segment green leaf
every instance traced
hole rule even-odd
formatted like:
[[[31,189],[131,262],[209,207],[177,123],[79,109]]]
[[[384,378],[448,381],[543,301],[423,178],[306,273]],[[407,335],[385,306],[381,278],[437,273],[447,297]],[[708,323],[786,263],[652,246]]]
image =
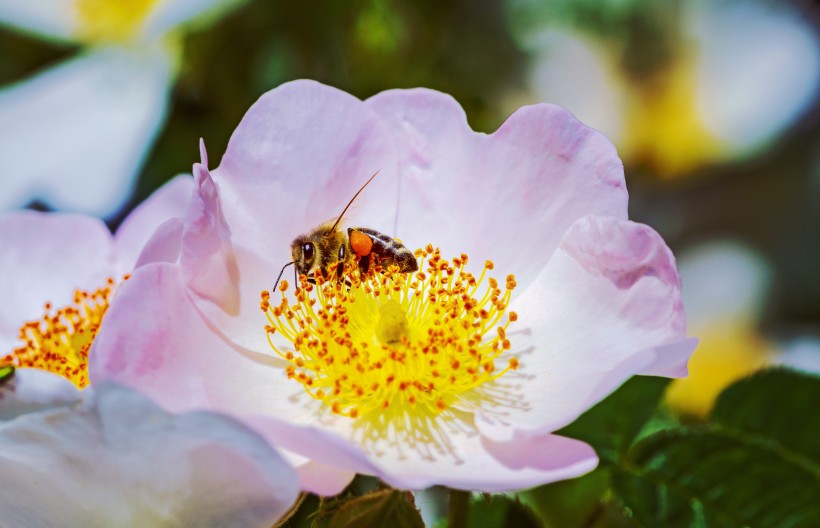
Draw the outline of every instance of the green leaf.
[[[819,425],[812,408],[820,399],[820,379],[782,370],[762,373],[740,381],[723,392],[712,414],[712,424],[661,431],[639,440],[613,472],[614,488],[626,513],[642,526],[686,527],[743,526],[782,528],[820,527],[820,459],[817,455],[820,438]]]
[[[711,421],[728,428],[753,434],[771,440],[797,455],[803,456],[816,463],[820,463],[820,421],[817,417],[817,406],[820,402],[820,378],[784,369],[770,369],[739,381],[728,388],[719,396],[711,415]]]
[[[0,369],[0,385],[12,379],[15,371],[14,367],[4,367]]]
[[[655,411],[669,381],[664,378],[638,376],[631,379],[615,392],[585,413],[574,422],[556,433],[584,441],[593,446],[601,459],[606,462],[616,462],[628,449],[632,442]]]
[[[615,488],[641,524],[648,526],[754,526],[780,528],[820,526],[820,467],[799,461],[776,443],[765,443],[737,432],[710,427],[658,433],[637,444],[630,454],[632,466],[615,475]]]
[[[526,528],[541,528],[542,524],[536,515],[529,507],[518,500],[504,495],[489,495],[485,498],[475,500],[471,503],[467,527],[472,528],[503,528],[507,527]]]
[[[579,528],[588,526],[598,510],[609,486],[609,478],[608,471],[599,468],[591,473],[575,479],[558,482],[542,486],[518,494],[524,504],[532,508],[539,516],[546,528]]]
[[[378,491],[345,502],[332,517],[330,523],[330,528],[386,527],[405,528],[423,528],[424,524],[420,514],[415,506],[412,493],[391,489]]]

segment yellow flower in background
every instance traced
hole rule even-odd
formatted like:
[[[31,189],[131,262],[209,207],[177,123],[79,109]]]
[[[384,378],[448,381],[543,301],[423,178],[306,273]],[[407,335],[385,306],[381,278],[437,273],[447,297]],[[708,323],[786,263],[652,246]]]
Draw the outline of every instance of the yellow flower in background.
[[[683,297],[687,310],[689,327],[700,337],[700,344],[689,360],[689,377],[672,380],[666,394],[667,403],[675,410],[683,414],[706,418],[721,391],[735,381],[773,363],[777,355],[777,346],[762,335],[757,327],[770,283],[770,267],[758,254],[735,242],[712,242],[683,253],[678,262],[683,285]]]
[[[667,36],[671,47],[668,59],[651,71],[627,71],[624,42],[552,25],[526,41],[534,57],[526,94],[515,95],[510,107],[526,102],[548,101],[567,107],[581,120],[604,132],[616,145],[626,164],[642,164],[665,178],[684,174],[706,165],[723,163],[747,157],[767,147],[814,104],[820,81],[820,42],[816,27],[793,6],[750,1],[726,2],[685,1]],[[660,43],[646,38],[644,50],[655,50]],[[635,33],[628,38],[642,38]]]
[[[179,28],[210,22],[229,9],[241,4],[243,0],[6,0],[0,4],[0,23],[60,45],[81,45],[81,51],[73,57],[0,89],[0,156],[5,166],[0,180],[0,210],[19,208],[36,198],[57,209],[78,211],[108,217],[117,212],[128,198],[145,157],[164,122],[181,52]]]

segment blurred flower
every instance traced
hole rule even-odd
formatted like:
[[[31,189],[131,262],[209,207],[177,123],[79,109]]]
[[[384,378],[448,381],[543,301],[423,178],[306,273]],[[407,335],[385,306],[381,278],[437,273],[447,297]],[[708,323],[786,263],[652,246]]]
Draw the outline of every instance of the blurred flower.
[[[182,217],[191,197],[193,182],[189,176],[179,176],[158,190],[128,216],[114,235],[98,219],[74,214],[22,211],[0,214],[0,237],[3,241],[3,252],[0,258],[0,275],[14,279],[0,281],[0,295],[6,301],[0,309],[0,367],[11,366],[18,368],[13,378],[0,385],[0,420],[8,419],[21,413],[48,406],[75,402],[79,397],[78,390],[88,385],[87,355],[114,291],[121,281],[138,263],[138,256],[155,229],[173,228],[173,217]],[[141,258],[146,259],[162,256],[163,247],[149,245]]]
[[[820,81],[820,46],[816,26],[789,4],[751,1],[689,1],[680,4],[681,12],[662,36],[667,42],[659,43],[634,29],[620,40],[553,25],[526,39],[536,58],[530,76],[530,93],[515,95],[509,106],[531,101],[549,101],[565,106],[586,123],[604,132],[615,144],[628,164],[644,164],[665,177],[683,174],[701,166],[741,159],[767,147],[815,103]],[[672,49],[661,61],[652,56],[667,45]],[[641,64],[637,71],[629,71],[628,62]],[[629,39],[638,39],[639,44],[629,47]],[[673,6],[665,5],[660,8],[672,12]]]
[[[119,210],[129,195],[146,153],[165,119],[170,91],[176,72],[181,47],[177,27],[209,21],[225,10],[238,4],[241,0],[139,0],[117,1],[93,0],[60,0],[52,1],[8,0],[0,4],[0,22],[60,44],[77,44],[85,46],[77,56],[0,90],[0,158],[4,163],[4,174],[0,180],[0,210],[24,206],[33,199],[43,200],[52,208],[74,210],[108,217]]]
[[[394,486],[419,489],[434,484],[490,491],[520,488],[581,475],[598,462],[590,445],[551,433],[567,424],[634,374],[681,376],[695,340],[687,339],[675,261],[657,232],[626,219],[627,199],[622,166],[610,142],[557,106],[541,105],[516,111],[492,136],[472,132],[460,107],[451,97],[429,90],[387,91],[363,102],[337,90],[307,81],[296,81],[266,94],[250,109],[232,137],[220,167],[210,174],[205,153],[194,171],[197,189],[183,227],[179,263],[161,262],[141,266],[120,289],[92,349],[91,375],[94,382],[109,378],[137,387],[172,412],[203,408],[232,414],[276,444],[307,459],[298,459],[303,488],[321,493],[336,494],[355,472],[377,475]],[[411,248],[435,243],[419,253],[422,269],[414,275],[375,274],[349,289],[335,282],[319,282],[307,293],[264,292],[289,256],[293,236],[339,213],[367,176],[382,171],[361,196],[348,220],[399,234]],[[447,263],[441,255],[460,255]]]
[[[190,413],[171,417],[134,391],[111,384],[104,384],[75,408],[56,408],[25,415],[0,424],[0,508],[5,526],[221,526],[271,527],[291,506],[298,496],[298,482],[292,469],[264,440],[235,421],[209,413]]]
[[[667,392],[667,403],[679,412],[700,417],[708,415],[717,396],[731,383],[771,363],[778,348],[759,332],[757,325],[768,290],[770,278],[770,269],[759,255],[735,242],[713,242],[684,253],[679,260],[684,299],[689,317],[689,326],[701,339],[700,344],[689,362],[689,377],[672,381]]]

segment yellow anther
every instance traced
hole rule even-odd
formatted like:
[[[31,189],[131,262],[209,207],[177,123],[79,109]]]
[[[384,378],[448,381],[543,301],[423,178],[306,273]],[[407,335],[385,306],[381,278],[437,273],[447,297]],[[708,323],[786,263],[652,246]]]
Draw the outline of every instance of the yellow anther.
[[[512,276],[506,277],[506,291],[498,289],[498,281],[484,274],[494,266],[489,260],[478,278],[463,269],[469,258],[464,253],[451,262],[442,258],[438,249],[429,245],[414,252],[420,260],[419,271],[410,277],[391,268],[361,276],[356,265],[343,269],[344,280],[323,280],[320,273],[314,273],[315,287],[308,292],[308,277],[300,277],[301,287],[293,298],[283,295],[279,303],[272,303],[263,291],[262,300],[270,329],[265,328],[271,347],[288,364],[284,374],[302,385],[306,393],[327,405],[333,413],[355,419],[375,438],[386,435],[406,435],[416,438],[437,438],[444,434],[435,423],[438,416],[453,413],[453,405],[471,392],[517,368],[518,360],[508,356],[512,347],[506,327],[518,317],[513,311],[503,318],[516,282]],[[499,367],[498,361],[509,363],[506,367]]]
[[[0,359],[0,368],[11,366],[18,368],[31,368],[48,371],[66,378],[81,390],[88,385],[88,353],[108,307],[115,288],[115,281],[110,277],[104,286],[92,292],[78,290],[74,292],[72,304],[55,310],[52,303],[45,303],[44,309],[45,313],[41,319],[25,323],[19,330],[18,335],[21,344],[10,353]]]

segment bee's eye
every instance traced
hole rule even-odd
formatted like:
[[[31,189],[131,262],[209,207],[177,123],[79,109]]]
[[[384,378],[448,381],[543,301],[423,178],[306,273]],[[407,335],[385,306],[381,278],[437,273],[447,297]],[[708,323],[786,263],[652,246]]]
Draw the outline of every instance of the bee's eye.
[[[339,249],[338,258],[340,261],[344,261],[345,259],[345,244],[341,245]]]
[[[302,246],[302,251],[305,262],[311,262],[314,258],[314,247],[313,243],[307,243]]]

